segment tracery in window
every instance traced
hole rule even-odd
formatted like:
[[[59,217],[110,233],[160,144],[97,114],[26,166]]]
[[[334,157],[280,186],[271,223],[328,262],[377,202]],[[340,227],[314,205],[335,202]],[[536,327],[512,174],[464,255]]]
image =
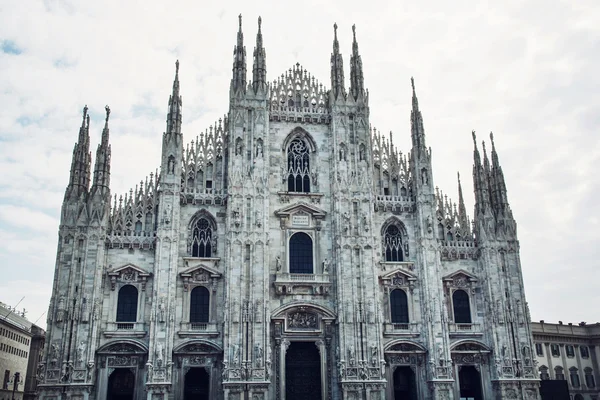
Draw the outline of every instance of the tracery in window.
[[[454,316],[454,323],[471,323],[471,315],[470,308],[469,295],[463,290],[455,290],[452,296]]]
[[[192,234],[192,242],[191,249],[192,257],[212,257],[212,228],[210,222],[205,218],[199,218],[196,222],[193,227]]]
[[[310,179],[310,160],[309,149],[304,141],[298,138],[297,138],[292,141],[288,147],[287,154],[288,182],[288,192],[294,192],[309,193],[311,184]]]
[[[293,274],[313,274],[313,242],[309,235],[303,232],[299,232],[292,235],[289,242],[289,272]]]
[[[391,224],[393,225],[388,226],[385,232],[384,236],[384,240],[385,260],[392,262],[403,261],[402,234],[398,226]]]
[[[117,311],[116,322],[136,322],[137,318],[138,292],[137,288],[131,285],[125,285],[120,289],[118,294]]]

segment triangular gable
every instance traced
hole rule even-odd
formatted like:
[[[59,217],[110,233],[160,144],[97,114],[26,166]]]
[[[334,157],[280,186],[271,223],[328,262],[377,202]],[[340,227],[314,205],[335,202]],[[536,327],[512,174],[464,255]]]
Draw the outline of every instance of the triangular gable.
[[[108,271],[108,275],[111,276],[118,276],[120,275],[128,269],[130,269],[138,273],[138,276],[143,277],[148,277],[152,275],[152,274],[147,272],[141,268],[133,264],[129,263],[119,267],[111,269],[113,270]]]
[[[275,215],[279,217],[285,217],[289,216],[293,214],[304,213],[310,214],[314,218],[318,219],[322,219],[326,216],[327,212],[311,204],[303,202],[299,202],[294,204],[280,209],[275,211]]]
[[[393,270],[384,274],[380,275],[379,279],[384,285],[395,286],[408,286],[412,287],[417,280],[416,276],[411,273],[399,268]]]
[[[470,273],[462,269],[460,269],[442,278],[443,281],[447,282],[454,281],[458,281],[462,279],[460,278],[464,278],[466,283],[474,283],[478,281],[477,277]]]
[[[186,269],[180,272],[180,276],[185,277],[191,277],[199,273],[205,272],[211,278],[220,278],[222,274],[215,269],[203,264],[199,264],[201,265],[194,266]]]

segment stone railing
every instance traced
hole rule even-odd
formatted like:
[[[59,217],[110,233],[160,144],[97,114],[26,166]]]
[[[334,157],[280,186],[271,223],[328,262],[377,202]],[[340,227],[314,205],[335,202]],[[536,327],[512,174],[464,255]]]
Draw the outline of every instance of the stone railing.
[[[483,333],[481,329],[481,325],[474,323],[457,323],[449,322],[448,327],[450,335],[454,336],[469,335],[467,336],[476,335],[482,335]]]
[[[384,325],[384,336],[410,336],[412,337],[419,336],[418,323],[393,323],[385,322]]]
[[[328,295],[331,287],[331,283],[329,274],[304,274],[282,273],[277,273],[275,276],[275,280],[274,284],[276,289],[276,294],[303,294],[324,295]]]
[[[205,322],[182,322],[180,325],[180,330],[178,333],[180,337],[201,336],[205,336],[214,337],[219,336],[219,331],[217,323]]]
[[[145,337],[147,333],[145,323],[143,322],[107,322],[106,328],[104,332],[104,336],[109,337]]]

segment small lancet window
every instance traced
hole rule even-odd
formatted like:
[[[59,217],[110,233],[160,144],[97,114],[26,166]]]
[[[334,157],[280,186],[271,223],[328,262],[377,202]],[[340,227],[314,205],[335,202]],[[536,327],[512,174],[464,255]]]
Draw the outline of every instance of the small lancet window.
[[[289,144],[287,155],[288,179],[288,192],[293,192],[310,193],[310,163],[309,150],[305,143],[300,139],[296,138]]]
[[[390,225],[385,232],[384,238],[385,260],[389,262],[394,262],[403,261],[402,237],[400,229],[395,225]]]
[[[211,225],[206,218],[201,218],[193,225],[192,236],[192,245],[191,247],[192,257],[212,257],[212,230]]]

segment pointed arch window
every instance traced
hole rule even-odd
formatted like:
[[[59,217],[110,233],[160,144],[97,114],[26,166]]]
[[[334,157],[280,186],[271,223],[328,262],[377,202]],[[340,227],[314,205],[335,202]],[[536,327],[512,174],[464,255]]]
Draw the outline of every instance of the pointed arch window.
[[[118,294],[117,311],[116,322],[137,322],[138,289],[131,285],[125,285],[120,289]]]
[[[201,218],[196,221],[193,227],[192,234],[192,244],[191,249],[192,257],[211,257],[213,252],[212,245],[212,228],[210,222],[205,218]]]
[[[405,291],[401,289],[394,289],[390,294],[391,321],[394,324],[402,324],[409,323],[408,303],[407,299],[407,295]]]
[[[386,230],[384,235],[384,239],[385,261],[392,262],[404,261],[402,245],[402,235],[400,230],[398,226],[394,225],[390,225]]]
[[[455,290],[452,296],[454,317],[454,323],[472,323],[471,316],[469,296],[464,290]]]
[[[205,323],[209,322],[209,316],[210,294],[207,288],[203,286],[196,286],[191,292],[190,297],[190,323]]]
[[[288,182],[288,192],[292,192],[309,193],[311,184],[310,179],[310,163],[309,148],[303,140],[297,138],[292,141],[288,147],[287,154]]]
[[[289,242],[289,272],[293,274],[312,274],[314,270],[313,267],[313,242],[309,235],[303,232],[299,232],[292,235]]]

